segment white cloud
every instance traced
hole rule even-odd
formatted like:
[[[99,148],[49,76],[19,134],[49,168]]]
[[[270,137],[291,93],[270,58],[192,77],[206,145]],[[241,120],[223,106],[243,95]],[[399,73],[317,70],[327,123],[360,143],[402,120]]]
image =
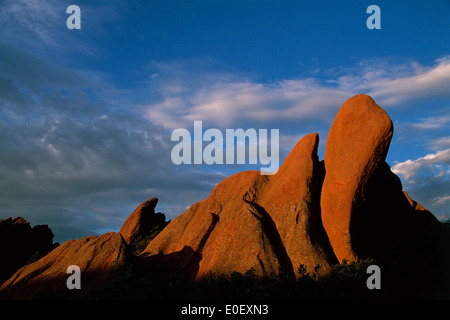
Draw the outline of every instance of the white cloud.
[[[419,178],[419,175],[429,174],[435,177],[439,177],[445,175],[450,174],[450,149],[445,149],[432,154],[429,154],[423,157],[419,158],[415,160],[407,160],[403,162],[397,163],[392,167],[392,171],[397,174],[402,176],[408,183],[417,183],[417,179]]]
[[[362,63],[358,68],[344,69],[343,74],[335,79],[322,81],[314,78],[286,79],[273,83],[266,83],[250,80],[244,77],[232,76],[227,73],[207,73],[189,75],[189,68],[184,65],[182,61],[176,61],[173,65],[155,66],[160,77],[156,78],[152,84],[158,86],[161,97],[160,102],[150,103],[146,106],[148,117],[172,128],[185,127],[191,125],[194,120],[202,120],[214,126],[236,125],[242,122],[264,124],[270,123],[305,122],[318,119],[330,123],[341,104],[354,94],[365,93],[370,94],[381,107],[387,108],[413,100],[436,98],[450,99],[450,57],[445,57],[436,61],[436,65],[432,67],[425,67],[415,63],[408,65],[391,65],[384,61]],[[450,122],[450,116],[425,118],[414,126],[423,129],[430,129],[445,126]]]
[[[432,67],[425,67],[413,61],[408,64],[393,65],[385,62],[367,62],[367,66],[363,67],[359,74],[352,76],[348,76],[351,80],[347,79],[342,85],[349,84],[354,88],[358,88],[361,90],[367,90],[375,100],[386,106],[394,106],[403,103],[425,98],[430,99],[439,98],[450,99],[450,56],[445,56],[435,61],[436,65]]]
[[[397,163],[391,168],[393,172],[402,178],[402,183],[404,188],[412,198],[428,208],[433,208],[433,213],[435,213],[440,220],[444,220],[448,219],[448,206],[450,202],[450,197],[448,194],[450,183],[449,179],[450,175],[450,149],[444,149],[413,160],[407,160],[403,162]]]
[[[432,149],[435,150],[441,150],[446,148],[450,148],[450,136],[446,136],[448,137],[444,137],[433,140],[430,144]]]
[[[416,129],[421,129],[426,130],[437,129],[442,128],[446,126],[450,123],[450,116],[442,116],[438,117],[429,117],[425,119],[420,119],[420,122],[419,122],[412,124],[412,127]]]
[[[173,94],[173,86],[163,93],[163,102],[150,104],[146,107],[148,118],[157,121],[170,128],[175,128],[191,126],[194,120],[201,120],[212,126],[224,127],[244,123],[251,123],[264,124],[299,120],[304,121],[310,119],[325,119],[330,120],[340,106],[352,93],[333,88],[322,87],[317,81],[307,80],[288,80],[279,82],[275,84],[268,84],[246,81],[242,81],[211,83],[203,83],[200,88],[192,89],[178,87],[177,90],[183,94]],[[184,92],[189,92],[187,96]]]
[[[432,205],[435,206],[439,205],[443,205],[450,202],[450,195],[447,195],[443,196],[437,197],[432,200]]]

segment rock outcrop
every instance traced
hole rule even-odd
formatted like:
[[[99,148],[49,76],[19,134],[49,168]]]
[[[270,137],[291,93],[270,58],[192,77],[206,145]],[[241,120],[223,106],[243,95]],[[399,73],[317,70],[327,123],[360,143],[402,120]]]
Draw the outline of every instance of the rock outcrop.
[[[254,275],[262,277],[300,277],[299,269],[315,275],[327,274],[333,264],[369,258],[380,259],[389,270],[383,274],[392,279],[408,270],[407,282],[412,281],[411,275],[422,272],[421,292],[426,292],[429,283],[437,284],[444,294],[450,285],[441,280],[441,275],[447,274],[450,266],[450,230],[421,205],[411,199],[403,190],[401,182],[385,161],[393,133],[392,120],[368,95],[357,95],[345,102],[334,120],[327,140],[324,161],[319,161],[317,154],[319,138],[316,132],[305,136],[298,142],[274,175],[261,175],[259,171],[244,171],[226,178],[215,187],[207,198],[194,204],[167,225],[164,214],[155,213],[157,198],[151,198],[138,206],[125,222],[119,232],[67,241],[44,257],[20,269],[0,287],[1,291],[14,298],[29,298],[44,295],[43,288],[51,293],[66,288],[67,267],[74,264],[81,268],[84,292],[108,280],[127,264],[153,274],[166,273],[197,280],[210,276],[228,276],[253,270]],[[134,240],[146,235],[156,226],[163,230],[139,253],[132,251]],[[21,218],[0,221],[0,236],[5,237],[5,226],[19,230],[30,228]],[[12,238],[19,244],[21,232],[0,239],[0,257],[14,256],[14,252],[2,249]]]
[[[299,267],[303,265],[307,267],[308,272],[322,274],[328,271],[330,265],[335,263],[336,259],[329,242],[321,221],[320,197],[322,184],[325,172],[323,162],[319,162],[317,152],[319,137],[317,133],[312,133],[302,138],[288,155],[277,173],[269,178],[269,182],[263,191],[258,202],[269,214],[272,218],[280,235],[283,244],[294,268],[296,275]]]
[[[139,205],[127,219],[121,228],[119,232],[127,243],[130,244],[139,236],[144,237],[148,235],[154,228],[158,228],[162,230],[167,224],[165,215],[161,213],[155,213],[155,208],[159,199],[153,197]]]
[[[84,293],[94,289],[96,285],[101,284],[119,271],[124,265],[127,260],[127,245],[122,236],[117,233],[110,232],[99,236],[88,236],[78,240],[69,240],[65,242],[44,257],[33,263],[25,266],[18,271],[0,287],[0,291],[4,292],[8,297],[18,299],[33,299],[42,297],[46,299],[46,296],[56,292],[68,292],[66,282],[70,274],[67,273],[67,268],[72,265],[78,266],[81,271],[81,284]]]
[[[148,246],[141,254],[140,257],[165,256],[190,251],[192,260],[191,275],[198,279],[208,275],[229,275],[234,272],[245,272],[251,269],[259,276],[278,276],[285,273],[295,277],[299,265],[305,265],[310,272],[325,272],[335,260],[334,256],[320,221],[320,209],[319,204],[321,184],[323,172],[317,156],[318,134],[309,134],[299,141],[276,174],[272,176],[262,176],[259,171],[247,171],[236,174],[219,183],[208,198],[193,205],[184,213],[172,221]]]
[[[385,160],[393,133],[393,124],[386,112],[382,109],[367,95],[357,95],[346,101],[337,114],[328,135],[325,152],[325,167],[326,173],[322,188],[321,203],[323,225],[326,231],[336,256],[340,262],[344,260],[351,261],[357,260],[357,255],[354,250],[354,240],[350,231],[352,220],[357,216],[365,213],[359,210],[361,204],[366,200],[367,194],[366,186],[373,173]]]
[[[297,271],[300,266],[306,267],[308,273],[325,274],[333,263],[379,257],[392,250],[399,250],[399,244],[414,239],[417,229],[425,222],[429,225],[437,221],[429,211],[418,211],[416,205],[403,193],[401,181],[391,170],[385,160],[393,133],[393,124],[386,112],[382,109],[367,95],[357,95],[346,101],[339,111],[332,125],[327,141],[324,164],[317,157],[318,134],[312,134],[302,137],[274,176],[262,176],[256,171],[240,172],[220,182],[208,198],[193,205],[184,213],[178,217],[148,245],[140,257],[172,262],[174,258],[189,260],[189,277],[201,278],[209,274],[228,275],[235,271],[243,273],[252,268],[258,276],[289,274],[298,276]]]
[[[14,274],[19,269],[32,260],[41,257],[51,251],[58,244],[53,244],[53,234],[50,228],[46,225],[37,225],[32,228],[29,222],[21,217],[9,218],[4,220],[0,220],[0,285]]]

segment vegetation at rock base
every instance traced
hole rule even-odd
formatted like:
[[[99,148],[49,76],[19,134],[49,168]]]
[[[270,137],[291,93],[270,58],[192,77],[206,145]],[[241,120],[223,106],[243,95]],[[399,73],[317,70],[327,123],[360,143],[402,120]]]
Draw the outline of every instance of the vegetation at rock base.
[[[296,271],[300,277],[296,279],[288,275],[281,277],[258,277],[252,268],[244,273],[233,272],[229,277],[211,275],[197,281],[159,272],[145,263],[127,263],[123,269],[106,282],[90,290],[63,290],[56,292],[42,291],[39,299],[70,300],[118,300],[122,299],[133,300],[160,300],[207,299],[218,300],[241,299],[245,300],[266,299],[312,300],[323,299],[450,299],[450,279],[447,268],[450,254],[446,245],[446,251],[420,251],[419,242],[425,247],[429,247],[423,237],[416,243],[411,243],[411,251],[400,254],[395,250],[377,259],[370,258],[348,263],[334,264],[325,276],[317,276],[314,270],[308,270],[305,265],[300,265]],[[368,289],[366,283],[368,276],[367,267],[371,265],[379,265],[381,270],[381,289]],[[450,221],[441,224],[443,232],[424,238],[430,241],[440,241],[450,238]],[[157,235],[161,231],[157,227],[148,236],[139,238],[131,248],[138,253],[146,242]],[[0,299],[9,299],[3,293]],[[404,244],[399,244],[399,248],[404,248]]]
[[[42,299],[68,299],[107,300],[116,299],[149,300],[210,299],[214,300],[229,299],[287,299],[291,300],[342,299],[450,299],[450,278],[444,267],[430,268],[430,262],[426,260],[416,261],[408,269],[409,257],[393,259],[391,255],[378,260],[370,258],[348,263],[335,264],[325,276],[317,276],[313,270],[308,270],[303,264],[296,270],[300,277],[295,279],[287,275],[281,278],[273,277],[258,277],[252,268],[244,273],[233,272],[229,277],[221,276],[208,276],[200,280],[196,281],[172,275],[158,273],[147,265],[136,263],[129,263],[123,270],[108,281],[92,290],[67,290],[57,293],[42,292]],[[367,289],[366,282],[369,276],[366,268],[371,265],[379,265],[381,270],[381,289]],[[444,234],[450,236],[450,220],[442,224]],[[449,258],[435,254],[432,261],[447,261]]]
[[[416,289],[414,282],[419,277],[415,278],[401,290],[397,286],[393,286],[389,277],[382,278],[382,290],[369,290],[366,286],[366,281],[369,276],[366,272],[368,266],[377,263],[374,259],[366,259],[356,262],[335,265],[326,276],[317,277],[306,272],[297,280],[287,276],[281,279],[269,277],[261,278],[257,277],[252,269],[243,274],[235,272],[229,276],[207,277],[198,281],[188,280],[168,275],[155,274],[130,264],[119,274],[103,285],[89,292],[81,290],[67,290],[62,293],[55,294],[43,292],[42,299],[76,299],[99,300],[118,300],[123,299],[130,300],[163,300],[204,299],[208,300],[235,299],[249,300],[266,299],[312,300],[321,299],[394,299],[417,298],[427,299],[436,297],[424,296]],[[441,298],[450,299],[450,292],[435,292]]]
[[[149,242],[155,238],[164,228],[166,226],[157,225],[152,228],[148,235],[138,235],[133,241],[130,245],[133,254],[137,255],[143,251],[147,246]]]

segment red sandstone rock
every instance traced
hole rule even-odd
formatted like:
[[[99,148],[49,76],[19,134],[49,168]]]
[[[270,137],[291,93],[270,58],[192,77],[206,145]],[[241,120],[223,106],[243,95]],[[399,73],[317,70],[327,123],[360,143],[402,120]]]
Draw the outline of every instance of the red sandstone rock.
[[[309,273],[314,273],[314,268],[320,274],[327,272],[331,263],[337,262],[321,222],[320,197],[321,189],[324,176],[323,166],[318,159],[317,152],[319,137],[317,133],[312,133],[302,138],[296,145],[287,157],[276,175],[270,176],[270,180],[260,197],[259,204],[267,211],[274,221],[287,253],[296,273],[300,265],[305,265]]]
[[[39,297],[42,294],[69,290],[66,285],[66,281],[70,274],[65,273],[70,265],[76,265],[80,267],[81,273],[81,286],[85,293],[94,288],[96,284],[100,284],[114,274],[123,267],[127,256],[127,247],[126,243],[120,234],[111,232],[100,236],[88,236],[78,240],[68,240],[44,257],[35,262],[25,266],[18,271],[0,287],[0,291],[4,292],[8,297],[18,299],[31,299]]]
[[[139,205],[126,221],[119,232],[67,241],[43,258],[20,269],[0,287],[7,297],[23,299],[39,297],[47,291],[55,293],[66,290],[67,268],[70,264],[81,267],[83,292],[87,292],[111,278],[128,262],[153,271],[174,273],[189,278],[200,279],[208,275],[229,275],[235,272],[244,273],[251,269],[259,276],[295,275],[300,265],[306,266],[309,273],[325,274],[333,263],[390,254],[395,258],[404,251],[409,262],[411,252],[416,254],[414,243],[422,248],[416,256],[418,261],[429,260],[429,249],[438,250],[437,263],[431,263],[433,272],[444,261],[438,275],[448,270],[448,234],[433,215],[403,192],[401,182],[384,161],[392,135],[392,122],[384,111],[367,95],[356,95],[343,105],[332,126],[327,142],[324,166],[317,158],[318,134],[310,134],[302,138],[293,149],[275,175],[263,177],[259,171],[247,171],[230,176],[217,185],[208,198],[192,205],[165,228],[136,259],[129,254],[128,245],[137,237],[146,233],[156,223],[165,221],[165,216],[154,212],[158,199],[152,198]],[[0,249],[13,239],[18,242],[31,226],[22,218],[0,220]],[[35,229],[37,234],[46,233],[46,226]],[[9,257],[0,250],[0,258]],[[15,228],[13,233],[8,231],[10,227]]]
[[[244,272],[253,268],[258,275],[278,274],[282,273],[282,268],[271,245],[262,227],[259,215],[252,205],[244,200],[251,201],[253,197],[263,185],[267,178],[260,175],[259,171],[246,171],[234,175],[219,183],[208,198],[193,205],[184,213],[172,221],[147,247],[139,256],[168,255],[189,249],[196,253],[198,261],[196,278],[200,278],[208,274],[215,274],[228,275],[235,271]]]
[[[318,134],[310,134],[302,139],[296,146],[275,175],[271,176],[262,176],[259,171],[248,171],[235,174],[219,183],[208,198],[193,205],[184,213],[175,219],[151,242],[140,257],[165,256],[190,249],[195,252],[198,265],[195,277],[198,279],[210,274],[219,275],[229,275],[235,271],[243,273],[252,268],[258,276],[266,275],[295,274],[300,264],[306,265],[309,272],[313,273],[315,268],[320,272],[324,272],[335,259],[320,221],[320,209],[319,205],[320,189],[323,177],[317,155]]]
[[[360,94],[353,97],[346,102],[339,111],[333,123],[328,136],[325,153],[325,166],[326,174],[323,184],[321,198],[322,222],[337,258],[340,262],[344,260],[353,261],[357,259],[352,242],[352,235],[350,231],[350,225],[354,217],[364,213],[356,212],[359,203],[365,201],[365,187],[375,169],[384,162],[389,146],[393,132],[393,125],[391,120],[384,110],[379,107],[369,96]]]
[[[158,199],[153,197],[139,205],[127,219],[121,228],[119,232],[127,243],[131,244],[132,242],[137,236],[142,235],[144,236],[151,232],[153,227],[160,226],[162,230],[166,224],[165,215],[161,213],[155,213],[155,209]]]

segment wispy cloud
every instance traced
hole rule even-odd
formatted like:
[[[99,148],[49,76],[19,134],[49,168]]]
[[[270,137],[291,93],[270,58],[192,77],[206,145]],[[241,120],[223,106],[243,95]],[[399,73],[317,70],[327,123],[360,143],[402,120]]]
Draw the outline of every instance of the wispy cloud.
[[[394,105],[411,101],[415,99],[450,99],[450,90],[447,89],[450,87],[450,57],[448,56],[436,60],[437,65],[432,67],[424,68],[426,67],[416,65],[413,69],[413,74],[396,78],[394,73],[393,77],[384,77],[377,79],[368,83],[367,87],[373,96],[379,98],[385,105]]]
[[[227,75],[205,73],[200,76],[187,72],[184,65],[178,61],[168,77],[159,77],[152,79],[152,83],[159,88],[160,101],[147,104],[147,116],[172,128],[185,126],[195,120],[203,120],[218,126],[243,123],[288,123],[294,121],[304,123],[313,120],[332,121],[336,111],[349,96],[359,93],[369,93],[382,107],[389,108],[414,100],[437,98],[450,99],[450,58],[445,57],[436,61],[436,66],[426,67],[414,63],[410,68],[386,65],[386,62],[379,62],[383,64],[377,70],[372,62],[358,66],[357,70],[349,67],[348,74],[340,75],[337,79],[321,80],[314,78],[292,79],[281,80],[275,83],[264,83]],[[447,116],[424,119],[414,126],[425,129],[446,125],[450,118]],[[165,70],[158,70],[158,75],[164,75]],[[378,71],[392,69],[398,72]]]
[[[4,24],[9,28],[2,28],[1,32],[3,39],[9,43],[19,43],[24,38],[34,41],[42,41],[46,44],[55,46],[58,40],[54,37],[57,30],[58,23],[63,26],[61,19],[64,19],[65,10],[59,2],[59,6],[57,1],[21,0],[6,0],[0,7],[0,18]],[[35,36],[29,37],[30,33]]]
[[[46,56],[50,55],[55,59],[69,60],[74,55],[94,56],[99,55],[102,49],[96,45],[96,40],[100,39],[105,35],[105,31],[120,20],[120,13],[127,4],[116,0],[109,1],[85,2],[81,5],[81,19],[82,23],[81,30],[67,30],[66,21],[69,16],[65,10],[71,3],[58,0],[5,0],[0,3],[0,20],[5,27],[0,28],[0,34],[1,42],[27,49],[38,55],[42,53]]]
[[[437,129],[445,127],[449,125],[450,121],[450,115],[443,115],[445,116],[433,117],[429,117],[424,119],[420,119],[420,121],[415,123],[411,124],[413,128],[418,129],[424,130]]]
[[[450,148],[450,136],[446,136],[446,137],[439,138],[432,141],[431,142],[430,144],[432,149],[435,150],[440,150],[448,148]]]
[[[304,81],[286,81],[271,85],[248,82],[238,82],[217,84],[201,88],[188,96],[168,96],[160,103],[148,105],[147,113],[149,118],[162,123],[172,128],[189,125],[195,120],[202,120],[212,125],[221,127],[245,123],[264,124],[297,120],[328,118],[330,113],[336,110],[337,106],[336,100],[345,101],[349,93],[321,87],[310,80]]]
[[[448,203],[450,202],[450,195],[447,195],[443,196],[437,197],[433,199],[432,203],[434,206],[447,204]]]

